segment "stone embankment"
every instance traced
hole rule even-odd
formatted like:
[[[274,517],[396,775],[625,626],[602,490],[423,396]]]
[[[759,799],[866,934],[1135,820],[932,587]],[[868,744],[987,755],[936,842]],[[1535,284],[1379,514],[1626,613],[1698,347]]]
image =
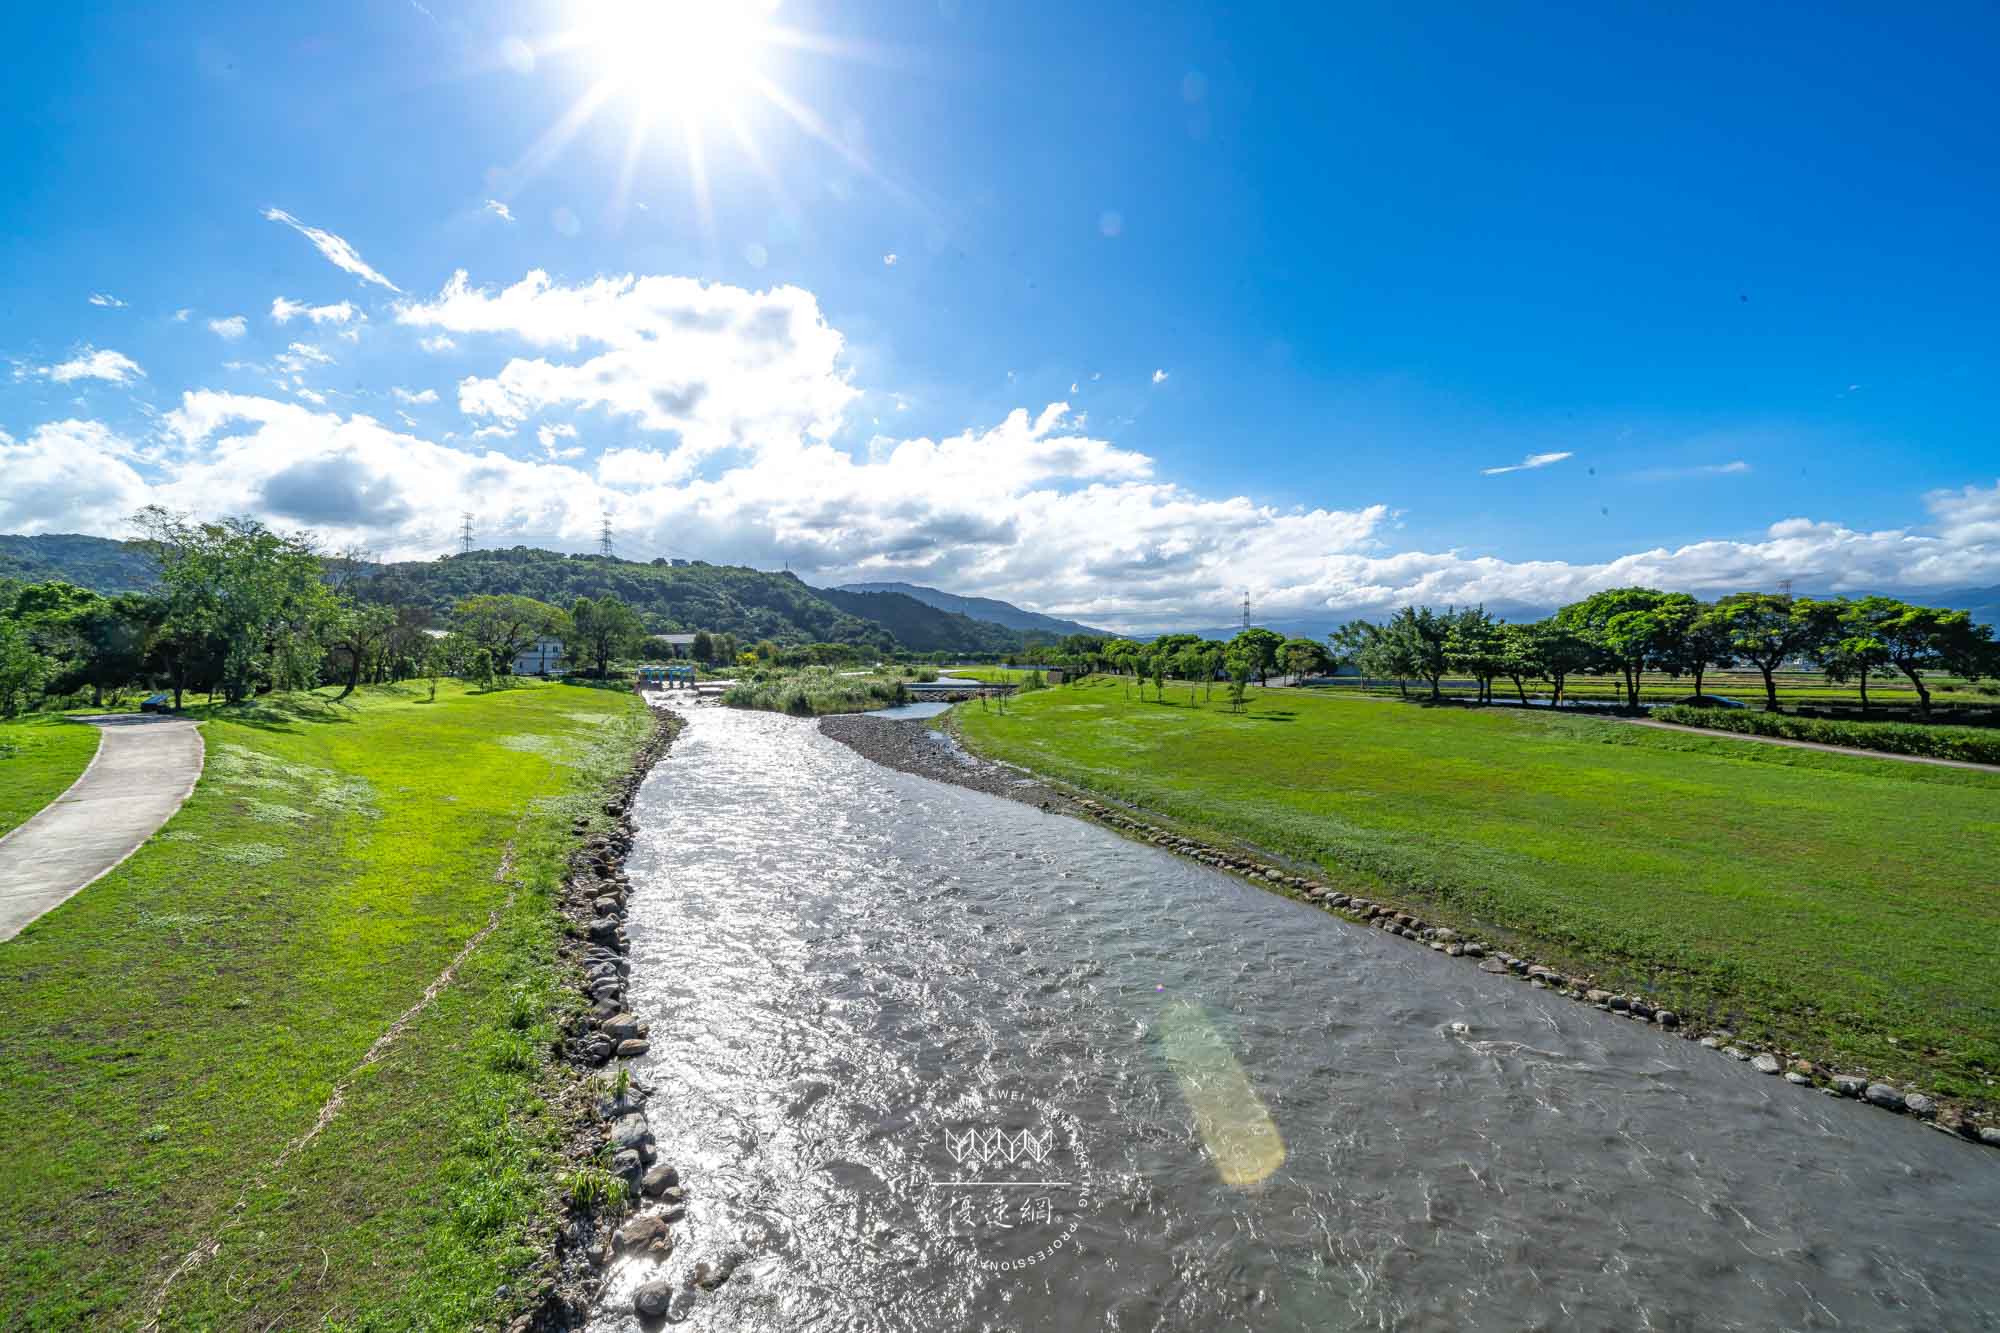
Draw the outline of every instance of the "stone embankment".
[[[1770,1075],[1782,1075],[1787,1083],[1918,1117],[1938,1129],[1987,1146],[2000,1147],[2000,1125],[1984,1123],[1917,1090],[1834,1070],[1795,1053],[1767,1050],[1724,1029],[1697,1031],[1679,1013],[1651,996],[1605,989],[1592,976],[1563,972],[1447,927],[1431,924],[1407,908],[1346,892],[1232,849],[1213,846],[1161,829],[1127,809],[1085,797],[1074,797],[1071,803],[1084,815],[1164,849],[1221,870],[1245,876],[1267,888],[1308,901],[1353,922],[1389,933],[1454,958],[1465,958],[1491,974],[1520,978],[1535,988],[1550,991],[1629,1020],[1648,1023]]]
[[[885,766],[1094,820],[1163,849],[1249,879],[1270,890],[1308,901],[1349,921],[1404,938],[1497,975],[1510,976],[1630,1021],[1643,1022],[1797,1086],[1918,1117],[1937,1129],[1993,1147],[2000,1147],[2000,1122],[1985,1114],[1968,1114],[1914,1088],[1867,1077],[1864,1072],[1837,1071],[1795,1052],[1764,1049],[1725,1028],[1702,1028],[1654,996],[1612,990],[1588,975],[1568,973],[1498,948],[1485,940],[1428,922],[1406,907],[1343,891],[1242,850],[1211,845],[1161,828],[1134,809],[1064,791],[1014,768],[975,758],[917,724],[864,716],[822,718],[821,731]]]
[[[675,1249],[675,1225],[685,1219],[687,1188],[675,1166],[660,1161],[645,1106],[653,1092],[618,1062],[643,1055],[650,1049],[648,1027],[627,1008],[631,965],[625,923],[633,888],[624,866],[636,832],[631,815],[632,800],[651,767],[666,754],[685,721],[673,711],[658,707],[655,732],[602,808],[612,826],[587,838],[572,855],[561,907],[570,924],[561,950],[581,997],[566,1021],[557,1049],[566,1062],[588,1072],[571,1102],[566,1199],[540,1290],[529,1311],[510,1324],[509,1333],[564,1333],[584,1327],[614,1263],[666,1260]],[[696,1265],[682,1283],[651,1280],[634,1291],[634,1310],[647,1325],[685,1312],[699,1290],[712,1290],[728,1279],[733,1261]],[[581,815],[573,826],[578,836],[589,833],[593,820]]]

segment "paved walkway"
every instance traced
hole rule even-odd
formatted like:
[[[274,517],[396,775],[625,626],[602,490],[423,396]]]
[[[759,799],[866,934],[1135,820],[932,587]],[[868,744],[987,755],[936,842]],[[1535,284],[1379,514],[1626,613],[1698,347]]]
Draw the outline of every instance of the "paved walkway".
[[[1990,773],[2000,773],[2000,766],[1974,762],[1888,752],[1690,726],[1636,718],[1620,717],[1613,719],[1627,724],[1712,738],[1753,742],[1856,757],[1913,763]]]
[[[0,839],[0,941],[11,939],[30,923],[115,867],[147,840],[183,803],[202,771],[204,750],[196,722],[185,719],[137,715],[109,715],[78,720],[104,732],[95,756],[78,781],[37,814]]]

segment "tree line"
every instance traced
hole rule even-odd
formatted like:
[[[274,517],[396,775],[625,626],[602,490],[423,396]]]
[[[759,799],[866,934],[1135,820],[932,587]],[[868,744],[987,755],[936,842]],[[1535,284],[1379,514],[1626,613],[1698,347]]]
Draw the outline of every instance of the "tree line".
[[[1632,586],[1599,592],[1536,622],[1508,623],[1479,608],[1404,607],[1383,621],[1353,620],[1320,642],[1249,626],[1226,642],[1173,633],[1149,642],[1077,634],[1021,655],[1026,661],[1072,669],[1130,674],[1163,690],[1166,678],[1202,681],[1265,679],[1278,670],[1300,677],[1347,665],[1368,677],[1396,681],[1407,696],[1409,681],[1424,682],[1435,700],[1447,675],[1471,678],[1481,701],[1492,701],[1495,681],[1509,680],[1524,703],[1528,680],[1549,682],[1552,702],[1560,707],[1572,676],[1609,676],[1618,679],[1627,706],[1638,707],[1642,676],[1649,671],[1691,680],[1696,698],[1705,698],[1705,677],[1714,671],[1753,667],[1762,675],[1767,710],[1779,708],[1775,674],[1792,662],[1810,665],[1836,683],[1855,683],[1865,710],[1869,677],[1897,673],[1909,680],[1925,713],[1932,707],[1927,674],[1975,679],[2000,675],[2000,652],[1990,627],[1974,623],[1968,612],[1916,605],[1893,597],[1810,598],[1746,591],[1707,602],[1683,594]]]
[[[28,584],[0,579],[0,716],[51,703],[87,702],[94,707],[132,687],[171,693],[175,709],[200,692],[233,704],[270,691],[338,686],[340,699],[363,685],[456,675],[488,686],[509,675],[518,656],[542,637],[560,638],[570,660],[603,677],[614,661],[650,648],[662,657],[672,650],[649,640],[639,613],[615,596],[576,597],[566,609],[516,593],[465,596],[443,617],[423,602],[392,604],[357,595],[376,566],[361,553],[323,551],[309,534],[284,533],[248,518],[203,522],[151,506],[134,517],[157,580],[149,591],[106,596],[59,580]],[[696,655],[711,661],[733,661],[740,650],[734,635],[702,633],[695,638]]]

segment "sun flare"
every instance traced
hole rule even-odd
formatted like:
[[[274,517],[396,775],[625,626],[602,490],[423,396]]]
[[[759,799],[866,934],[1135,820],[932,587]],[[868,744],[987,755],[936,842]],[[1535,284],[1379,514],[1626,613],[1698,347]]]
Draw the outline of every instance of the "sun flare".
[[[603,78],[618,94],[651,111],[669,111],[685,119],[706,119],[731,115],[746,92],[764,77],[763,58],[775,35],[768,6],[722,0],[608,0],[592,6],[588,42],[600,62]]]

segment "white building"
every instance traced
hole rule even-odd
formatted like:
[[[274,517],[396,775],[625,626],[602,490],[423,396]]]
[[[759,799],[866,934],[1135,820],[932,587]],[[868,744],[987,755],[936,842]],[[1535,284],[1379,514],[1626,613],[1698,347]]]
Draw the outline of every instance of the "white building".
[[[568,670],[563,641],[552,637],[541,637],[518,654],[513,664],[513,674],[524,676],[549,676],[562,674]]]
[[[692,655],[695,636],[692,632],[683,634],[663,634],[650,636],[653,640],[666,646],[673,657],[684,658]]]

